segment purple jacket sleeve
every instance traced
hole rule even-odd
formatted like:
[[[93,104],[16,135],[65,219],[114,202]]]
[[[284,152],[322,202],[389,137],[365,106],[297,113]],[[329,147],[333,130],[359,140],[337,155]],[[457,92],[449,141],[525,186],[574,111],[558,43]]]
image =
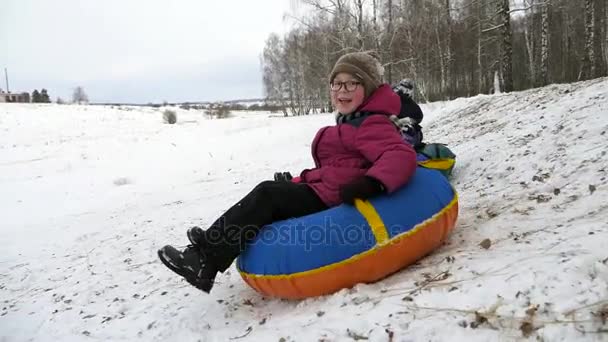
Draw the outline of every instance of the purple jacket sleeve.
[[[374,115],[367,118],[357,130],[355,141],[355,146],[363,156],[373,164],[365,175],[378,180],[384,185],[388,193],[390,193],[407,183],[410,178],[414,173],[417,165],[416,154],[411,146],[405,143],[393,124],[388,117],[381,115]]]

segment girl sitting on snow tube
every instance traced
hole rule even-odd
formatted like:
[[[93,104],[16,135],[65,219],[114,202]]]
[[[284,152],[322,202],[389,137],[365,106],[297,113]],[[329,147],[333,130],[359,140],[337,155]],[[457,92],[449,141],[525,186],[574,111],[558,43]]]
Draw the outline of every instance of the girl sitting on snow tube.
[[[301,172],[298,182],[264,181],[222,215],[206,230],[196,227],[191,228],[186,232],[192,244],[181,251],[168,245],[158,251],[159,259],[170,269],[204,292],[210,292],[218,272],[224,272],[258,234],[263,227],[277,221],[317,213],[344,203],[352,206],[356,199],[364,200],[383,194],[393,193],[407,183],[416,171],[416,154],[413,147],[404,142],[389,117],[400,113],[400,98],[392,90],[390,85],[381,83],[382,66],[374,56],[365,52],[357,52],[344,55],[338,60],[329,76],[330,92],[332,103],[337,112],[336,125],[321,128],[312,142],[312,156],[316,167]]]

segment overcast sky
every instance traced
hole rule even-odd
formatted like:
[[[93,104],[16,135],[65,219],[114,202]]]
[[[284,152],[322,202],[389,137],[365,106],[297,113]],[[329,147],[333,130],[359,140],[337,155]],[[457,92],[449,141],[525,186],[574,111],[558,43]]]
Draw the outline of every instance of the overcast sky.
[[[8,69],[11,91],[30,91],[46,87],[53,101],[58,96],[69,100],[73,87],[83,85],[92,102],[130,102],[134,103],[221,100],[258,97],[263,96],[260,66],[260,58],[266,38],[273,32],[283,34],[294,21],[284,19],[284,14],[293,13],[292,0],[104,0],[96,1],[74,0],[0,0],[0,66],[2,73],[0,88],[6,89],[3,67]]]

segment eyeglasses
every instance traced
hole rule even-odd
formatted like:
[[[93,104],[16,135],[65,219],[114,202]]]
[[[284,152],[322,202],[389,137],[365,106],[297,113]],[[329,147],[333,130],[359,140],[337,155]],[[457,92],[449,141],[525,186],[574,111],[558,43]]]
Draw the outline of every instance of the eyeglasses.
[[[358,81],[354,81],[350,80],[352,81],[340,82],[334,82],[330,84],[331,91],[335,92],[340,91],[344,86],[344,88],[347,92],[351,92],[356,91],[357,87],[362,83]]]

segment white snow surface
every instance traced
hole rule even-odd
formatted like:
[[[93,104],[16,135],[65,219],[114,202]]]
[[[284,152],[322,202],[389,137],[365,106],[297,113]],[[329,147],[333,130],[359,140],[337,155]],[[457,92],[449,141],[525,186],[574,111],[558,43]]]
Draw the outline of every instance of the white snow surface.
[[[241,113],[229,119],[206,119],[202,112],[177,110],[177,125],[162,124],[162,109],[64,105],[0,104],[0,246],[0,341],[9,341],[309,341],[537,341],[608,341],[608,159],[608,78],[505,94],[485,95],[423,105],[425,141],[447,143],[458,156],[452,182],[459,193],[460,213],[456,227],[446,244],[417,263],[377,283],[358,285],[331,295],[299,301],[265,298],[247,286],[234,268],[221,275],[209,296],[192,287],[161,264],[155,252],[165,244],[185,246],[187,227],[207,225],[262,180],[271,179],[274,171],[297,172],[313,165],[309,147],[317,129],[334,123],[332,114],[282,118],[268,113]]]

